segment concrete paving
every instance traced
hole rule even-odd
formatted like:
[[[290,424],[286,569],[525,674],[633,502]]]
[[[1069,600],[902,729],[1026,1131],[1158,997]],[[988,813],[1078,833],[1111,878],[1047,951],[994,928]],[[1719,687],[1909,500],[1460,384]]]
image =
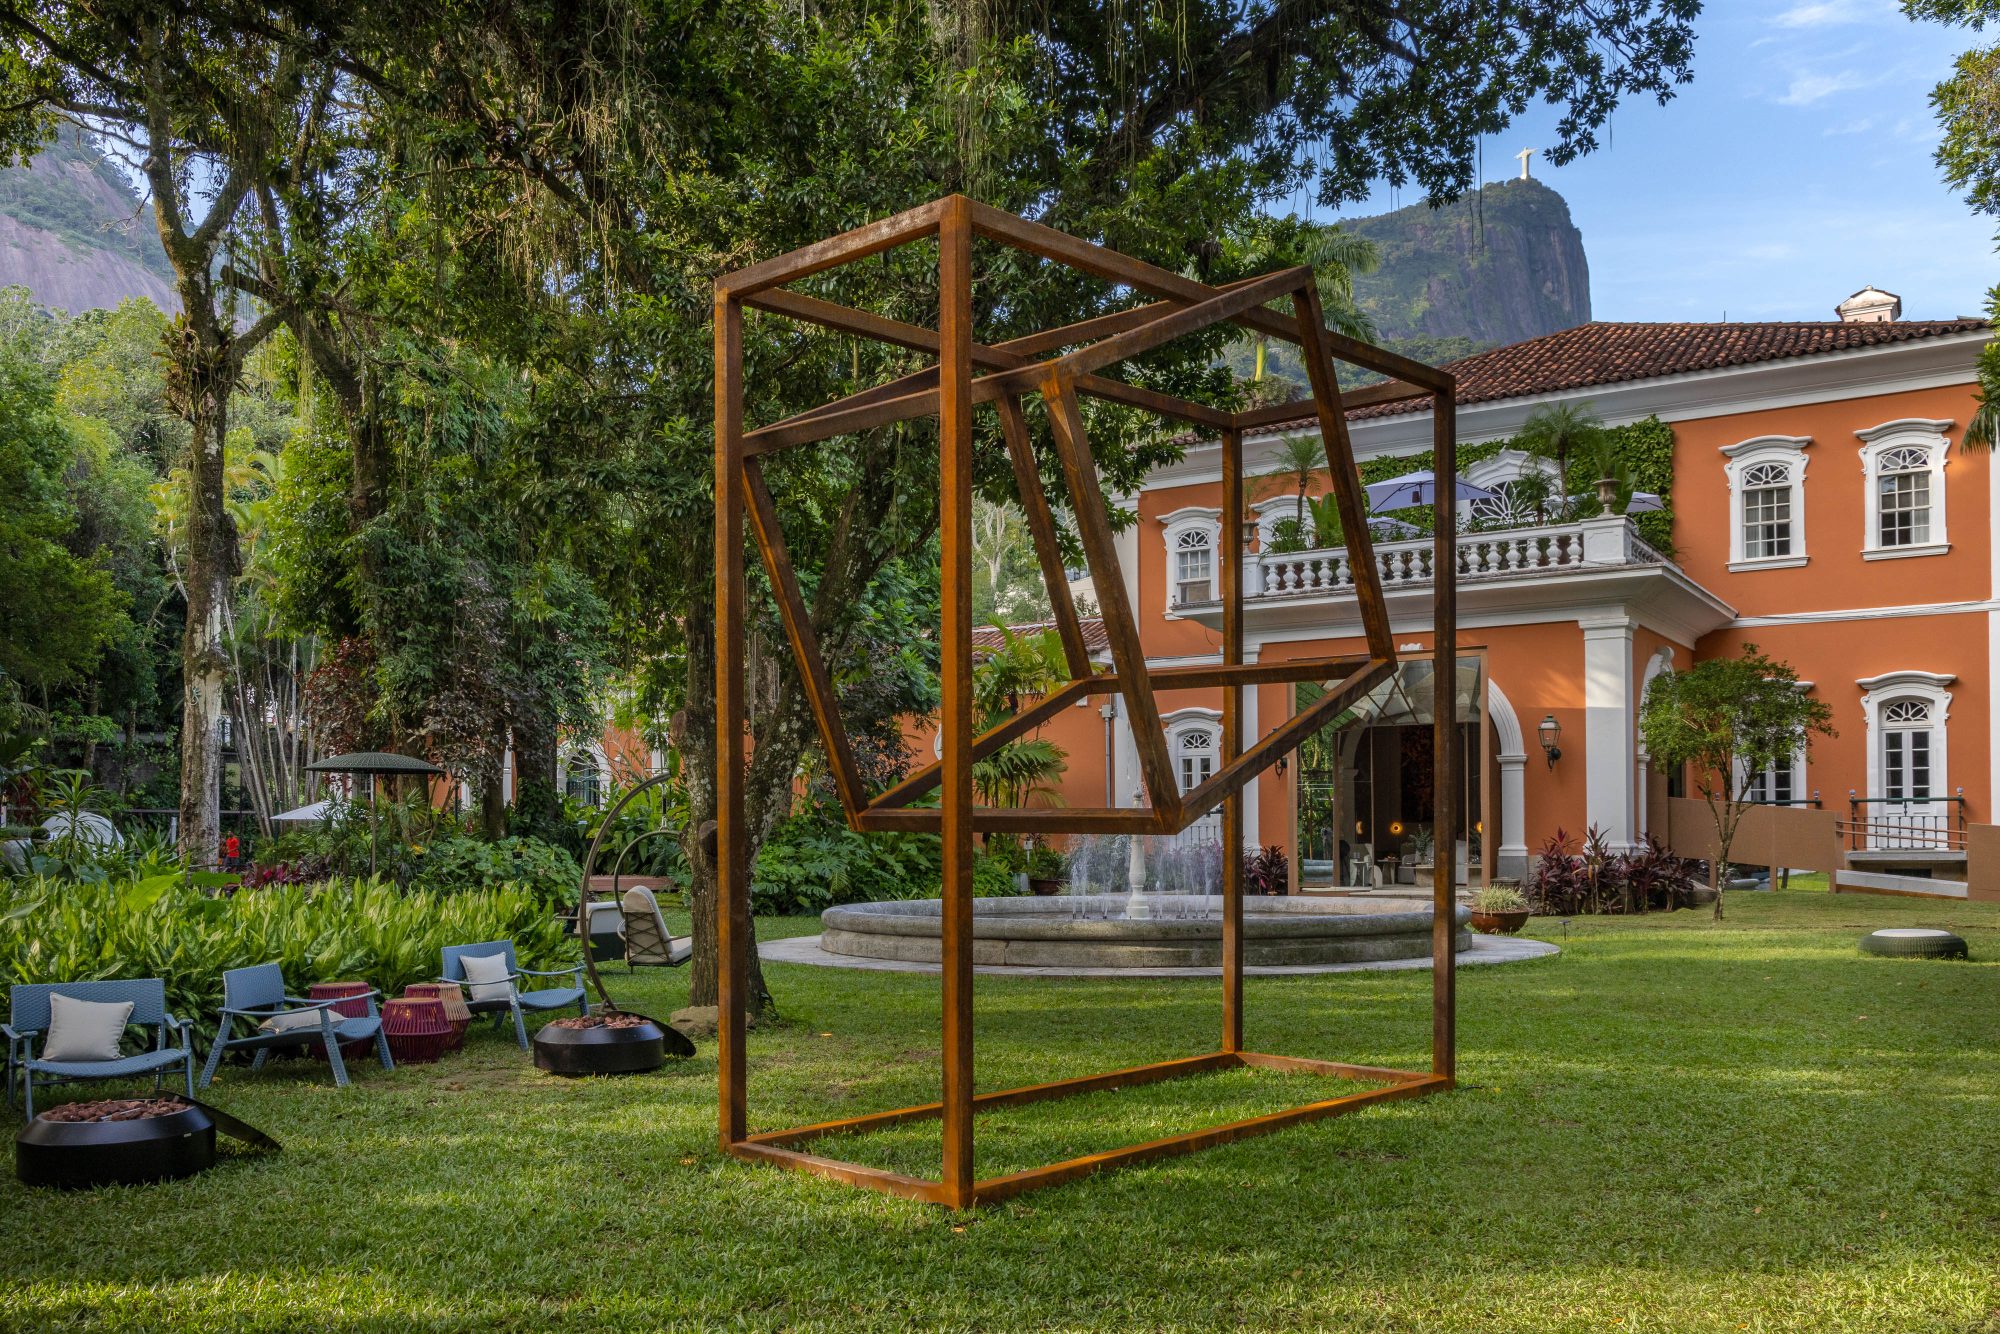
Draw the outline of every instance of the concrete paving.
[[[759,947],[759,957],[767,962],[907,973],[938,974],[938,964],[832,954],[821,948],[819,935],[764,942]],[[992,976],[1066,978],[1215,978],[1221,974],[1218,967],[1134,967],[1128,968],[975,965],[974,973]],[[1517,937],[1474,935],[1458,957],[1459,966],[1507,963],[1556,955],[1560,948],[1551,943]],[[1283,976],[1430,968],[1430,958],[1316,964],[1245,966],[1245,976]]]

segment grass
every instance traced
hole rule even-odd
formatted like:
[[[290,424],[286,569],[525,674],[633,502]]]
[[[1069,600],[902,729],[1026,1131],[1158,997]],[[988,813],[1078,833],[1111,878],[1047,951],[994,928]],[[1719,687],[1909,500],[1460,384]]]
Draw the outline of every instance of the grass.
[[[1461,1089],[1069,1185],[962,1217],[724,1158],[716,1151],[712,1046],[683,1067],[623,1080],[563,1081],[536,1073],[508,1039],[476,1029],[467,1054],[391,1074],[357,1064],[355,1087],[337,1092],[304,1064],[224,1073],[211,1098],[284,1141],[281,1156],[235,1159],[189,1182],[64,1196],[0,1185],[0,1328],[239,1330],[780,1328],[2000,1331],[2000,964],[2000,908],[1815,894],[1741,893],[1718,928],[1705,913],[1534,923],[1562,956],[1461,974]],[[769,972],[785,1018],[752,1034],[751,1121],[771,1127],[936,1097],[936,983],[931,977],[775,966]],[[1205,1049],[1220,1022],[1212,983],[979,979],[980,1086],[1031,1082]],[[1336,1080],[1244,1071],[982,1115],[981,1175],[1305,1101]],[[1397,1066],[1426,1059],[1428,974],[1410,972],[1251,980],[1249,1037],[1256,1048]],[[1863,930],[1914,923],[1951,925],[1972,942],[1973,964],[1875,960],[1854,948]],[[934,1126],[836,1141],[842,1157],[933,1173]],[[663,1013],[685,1001],[685,975],[652,971],[611,985],[633,1007]],[[766,935],[810,932],[812,921],[765,922]]]

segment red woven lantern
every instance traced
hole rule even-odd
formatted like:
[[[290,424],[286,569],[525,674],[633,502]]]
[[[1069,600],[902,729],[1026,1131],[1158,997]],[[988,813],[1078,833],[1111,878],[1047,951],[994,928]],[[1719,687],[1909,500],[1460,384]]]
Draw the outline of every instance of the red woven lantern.
[[[334,1000],[345,997],[354,997],[333,1006],[334,1013],[345,1017],[366,1018],[369,1013],[366,996],[372,989],[367,982],[360,981],[335,981],[309,984],[308,999],[315,1001]],[[343,1055],[349,1058],[365,1058],[373,1048],[372,1038],[356,1041],[348,1041],[341,1044]],[[325,1054],[322,1046],[314,1045],[316,1058],[324,1060]]]
[[[418,999],[434,999],[441,1002],[452,1031],[448,1050],[456,1051],[462,1048],[465,1034],[473,1017],[463,998],[462,990],[457,983],[410,984],[405,990],[404,997]]]
[[[385,1002],[382,1009],[383,1025],[392,1056],[400,1063],[433,1063],[454,1045],[456,1035],[441,999],[406,997]]]

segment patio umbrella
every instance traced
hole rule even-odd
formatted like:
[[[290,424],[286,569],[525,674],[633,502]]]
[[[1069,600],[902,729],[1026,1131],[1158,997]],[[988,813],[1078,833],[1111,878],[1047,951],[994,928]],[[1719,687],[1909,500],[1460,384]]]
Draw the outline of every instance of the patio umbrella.
[[[1436,503],[1436,476],[1431,470],[1419,470],[1386,481],[1368,485],[1365,489],[1372,514]],[[1458,500],[1494,499],[1497,493],[1458,477],[1456,481],[1456,495]]]
[[[1623,513],[1634,514],[1665,511],[1664,499],[1654,492],[1633,491]],[[1598,498],[1593,494],[1576,494],[1565,498],[1572,511],[1587,504],[1596,502]]]
[[[370,806],[371,824],[370,873],[374,874],[376,867],[378,817],[375,799],[377,779],[383,775],[409,775],[443,776],[444,770],[421,759],[385,752],[355,752],[328,757],[305,766],[311,772],[367,775],[370,779]]]
[[[316,823],[326,820],[331,812],[332,802],[328,800],[321,800],[273,815],[270,819],[275,823]]]

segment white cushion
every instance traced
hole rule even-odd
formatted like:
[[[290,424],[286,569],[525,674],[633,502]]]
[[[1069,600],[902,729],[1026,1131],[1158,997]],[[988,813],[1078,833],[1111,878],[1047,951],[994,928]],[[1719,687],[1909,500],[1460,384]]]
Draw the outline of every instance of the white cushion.
[[[468,999],[473,1002],[504,1001],[514,994],[507,957],[503,952],[490,955],[472,956],[459,956],[459,962],[468,986]]]
[[[268,1033],[278,1033],[309,1029],[316,1031],[322,1029],[321,1010],[292,1010],[275,1015],[258,1024],[259,1030]],[[337,1016],[334,1022],[340,1022]]]
[[[50,994],[50,1024],[39,1058],[49,1061],[113,1061],[121,1058],[120,1044],[134,1007],[132,1002],[107,1003],[82,1000],[56,992]]]

